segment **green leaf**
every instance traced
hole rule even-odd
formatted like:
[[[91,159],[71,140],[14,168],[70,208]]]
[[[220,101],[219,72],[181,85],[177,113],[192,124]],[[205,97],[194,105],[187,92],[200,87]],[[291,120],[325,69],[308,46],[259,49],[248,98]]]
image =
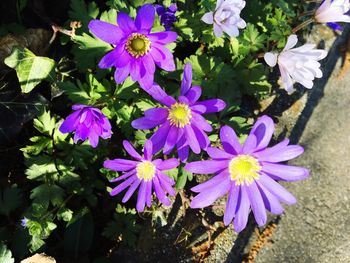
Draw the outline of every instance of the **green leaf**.
[[[57,214],[58,218],[66,222],[68,222],[72,219],[73,215],[73,211],[67,208],[63,208],[59,210]]]
[[[43,111],[41,115],[36,119],[34,119],[34,127],[40,132],[49,136],[51,136],[53,133],[53,129],[54,131],[56,122],[54,117],[51,117],[50,111]]]
[[[0,189],[0,214],[5,215],[9,215],[9,213],[19,207],[22,202],[22,195],[20,189],[16,187],[18,186],[13,185],[11,188]]]
[[[88,31],[87,26],[90,20],[96,18],[100,12],[96,3],[92,1],[87,4],[86,5],[86,1],[82,0],[71,0],[70,5],[70,9],[68,12],[69,16],[72,20],[79,21],[82,23],[82,30],[84,31]]]
[[[12,52],[11,55],[4,60],[4,63],[8,66],[15,69],[18,77],[22,92],[29,93],[36,86],[45,79],[53,78],[53,70],[55,66],[55,61],[49,58],[37,56],[29,50],[25,48],[15,47]]]
[[[13,257],[12,259],[12,254],[11,252],[3,242],[1,242],[0,245],[0,262],[3,263],[14,263],[15,261]]]
[[[187,171],[182,168],[179,169],[179,174],[176,181],[176,189],[183,189],[185,186],[186,185],[187,181],[191,181],[193,179],[193,175],[192,173]]]
[[[31,193],[30,198],[34,200],[32,201],[35,203],[48,203],[50,202],[55,206],[62,204],[64,195],[65,194],[64,190],[60,187],[56,185],[42,184],[32,190]]]

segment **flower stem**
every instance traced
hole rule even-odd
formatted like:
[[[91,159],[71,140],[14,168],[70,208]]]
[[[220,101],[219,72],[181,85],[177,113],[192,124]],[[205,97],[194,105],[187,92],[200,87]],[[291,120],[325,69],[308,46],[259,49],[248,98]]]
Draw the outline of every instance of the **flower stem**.
[[[302,13],[298,15],[298,18],[302,17],[307,16],[313,15],[315,12],[315,10],[309,10],[311,11],[307,11]]]
[[[292,29],[292,33],[295,33],[300,30],[312,23],[314,22],[314,18],[311,18],[303,22],[294,28]]]

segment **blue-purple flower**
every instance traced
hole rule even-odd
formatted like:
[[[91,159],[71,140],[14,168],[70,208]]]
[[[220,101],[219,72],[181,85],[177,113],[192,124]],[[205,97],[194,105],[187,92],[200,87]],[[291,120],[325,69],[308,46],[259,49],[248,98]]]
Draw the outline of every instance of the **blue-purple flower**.
[[[25,217],[24,216],[21,220],[21,226],[24,228],[28,227],[27,226],[27,224],[29,220]]]
[[[250,209],[252,209],[255,219],[259,226],[264,225],[267,219],[266,213],[266,209],[274,214],[280,214],[284,211],[280,203],[281,202],[291,205],[296,203],[296,198],[276,181],[295,181],[304,179],[309,175],[309,171],[302,167],[279,164],[282,162],[290,160],[302,154],[304,149],[300,146],[294,145],[289,145],[289,140],[287,139],[270,148],[267,147],[272,137],[274,130],[274,124],[272,119],[267,116],[263,116],[257,120],[244,144],[241,145],[233,129],[227,126],[222,127],[220,133],[220,139],[224,150],[208,146],[207,153],[213,160],[200,161],[189,163],[184,168],[191,172],[201,174],[215,174],[217,175],[207,181],[192,188],[192,191],[199,193],[192,201],[190,206],[193,208],[202,208],[210,205],[219,198],[227,194],[228,196],[224,217],[224,224],[229,225],[234,219],[234,227],[237,232],[242,231],[246,226]]]
[[[134,22],[126,13],[119,12],[117,18],[117,25],[98,20],[92,20],[89,24],[90,31],[96,36],[102,40],[113,45],[114,49],[103,57],[99,63],[99,68],[105,68],[116,67],[114,78],[117,84],[122,83],[130,75],[134,81],[138,81],[141,87],[146,90],[152,87],[156,65],[161,68],[167,71],[171,71],[175,70],[173,54],[164,46],[176,40],[177,36],[175,32],[168,31],[151,33],[155,15],[155,8],[150,4],[145,4],[140,8]]]
[[[75,111],[69,115],[64,121],[61,125],[59,129],[62,133],[69,133],[75,131],[74,139],[74,143],[76,143],[80,140],[84,141],[88,139],[91,146],[95,148],[98,144],[99,138],[100,137],[104,139],[110,138],[112,133],[111,130],[111,124],[107,118],[99,109],[84,105],[73,105],[72,108]]]
[[[160,22],[165,28],[165,29],[169,31],[170,30],[172,25],[177,21],[175,14],[177,10],[177,5],[174,3],[173,3],[166,9],[164,6],[160,5],[156,5],[156,11],[158,15],[160,18]]]
[[[192,67],[189,63],[185,65],[180,94],[178,100],[166,94],[162,88],[155,84],[148,92],[153,98],[166,106],[166,107],[151,108],[145,112],[145,117],[140,118],[132,122],[132,126],[136,129],[145,130],[160,126],[150,139],[153,143],[153,149],[154,153],[163,148],[164,154],[169,154],[176,146],[181,161],[187,161],[190,147],[194,153],[199,154],[202,149],[206,149],[210,143],[206,132],[212,132],[212,127],[201,114],[213,113],[221,111],[226,105],[221,99],[212,99],[204,101],[198,101],[201,95],[202,89],[198,86],[192,86]]]
[[[142,212],[147,204],[149,208],[152,203],[152,192],[154,191],[156,196],[164,205],[169,206],[171,203],[167,195],[175,196],[176,193],[172,186],[175,184],[175,181],[162,172],[168,170],[175,168],[179,165],[179,161],[177,159],[173,158],[165,160],[158,159],[152,160],[153,156],[152,151],[152,142],[148,140],[144,146],[144,155],[142,156],[138,153],[128,141],[124,140],[123,143],[125,149],[131,157],[132,157],[137,161],[122,159],[108,160],[104,162],[104,167],[112,170],[126,172],[122,175],[110,181],[113,182],[117,182],[124,180],[123,182],[113,189],[110,193],[110,195],[115,196],[124,190],[129,187],[121,202],[127,202],[133,194],[137,188],[139,188],[136,208],[138,212]]]

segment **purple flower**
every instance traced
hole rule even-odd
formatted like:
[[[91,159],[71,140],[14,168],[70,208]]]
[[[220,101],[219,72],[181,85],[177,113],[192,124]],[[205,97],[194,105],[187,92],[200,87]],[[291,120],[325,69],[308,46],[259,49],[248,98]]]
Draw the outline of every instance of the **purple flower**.
[[[160,23],[164,26],[166,30],[170,30],[172,25],[177,21],[175,14],[177,10],[177,6],[174,2],[174,4],[171,4],[168,9],[167,9],[161,5],[156,5],[156,11],[158,15],[160,18]]]
[[[80,140],[84,141],[89,138],[90,145],[95,148],[98,145],[99,137],[101,137],[104,139],[110,138],[112,133],[111,130],[111,125],[109,121],[103,113],[98,109],[94,108],[90,106],[82,105],[73,105],[72,108],[75,111],[69,115],[61,125],[59,129],[62,133],[69,133],[75,131],[74,139],[74,143],[76,143]]]
[[[329,27],[334,30],[341,30],[339,31],[343,30],[342,26],[337,23],[331,22],[327,22],[329,23],[326,23],[328,27]]]
[[[302,154],[304,149],[300,146],[294,145],[289,145],[289,140],[287,139],[270,148],[267,148],[274,131],[274,124],[271,118],[267,116],[263,116],[257,120],[243,146],[241,145],[233,129],[227,126],[222,127],[220,133],[221,142],[224,150],[210,147],[206,150],[212,160],[201,161],[189,163],[184,168],[191,172],[201,174],[217,174],[213,178],[192,188],[192,191],[199,193],[191,202],[191,208],[202,208],[211,205],[214,201],[228,193],[228,197],[224,217],[224,224],[229,225],[234,217],[234,227],[237,232],[242,231],[246,226],[250,209],[252,209],[255,219],[259,226],[266,224],[266,209],[274,214],[282,214],[283,208],[279,202],[283,202],[290,205],[296,203],[296,199],[286,189],[276,182],[280,180],[287,181],[294,181],[301,180],[307,177],[309,173],[307,169],[300,167],[281,164],[279,163],[290,160]]]
[[[24,228],[28,227],[27,226],[27,224],[29,220],[25,217],[24,216],[22,220],[21,218],[21,226]]]
[[[171,186],[175,184],[174,180],[165,175],[162,171],[169,170],[175,168],[179,165],[179,161],[177,159],[173,158],[165,160],[158,159],[152,160],[152,142],[148,140],[144,146],[144,154],[143,158],[139,153],[137,153],[133,147],[128,141],[124,140],[123,143],[125,150],[137,161],[121,159],[108,160],[104,162],[104,167],[112,170],[126,172],[121,176],[110,181],[113,182],[117,182],[121,180],[125,180],[123,182],[113,189],[110,193],[111,197],[118,194],[128,187],[130,187],[122,200],[124,203],[128,201],[138,187],[139,189],[136,208],[138,212],[142,212],[146,204],[149,208],[151,206],[152,198],[152,188],[154,189],[156,196],[164,205],[169,206],[171,203],[166,194],[167,193],[172,196],[175,196],[175,191]]]
[[[167,71],[171,71],[176,70],[172,53],[164,46],[175,41],[178,35],[174,32],[168,31],[151,33],[154,20],[155,12],[154,7],[150,4],[145,4],[140,8],[134,21],[126,14],[122,12],[118,12],[117,22],[119,26],[98,20],[92,20],[89,24],[89,28],[92,33],[102,40],[113,45],[114,49],[103,57],[99,63],[99,68],[105,68],[116,67],[115,76],[115,80],[117,84],[121,83],[130,75],[134,81],[138,81],[141,87],[146,90],[152,87],[155,69],[155,65]]]
[[[194,153],[199,154],[201,149],[205,149],[209,144],[209,139],[205,132],[211,132],[213,127],[200,115],[204,114],[218,112],[226,106],[223,100],[218,99],[214,99],[198,102],[202,91],[199,86],[192,86],[192,67],[189,63],[185,65],[180,94],[178,101],[164,92],[158,85],[154,85],[152,89],[148,91],[153,98],[166,106],[166,108],[151,108],[145,112],[145,117],[140,118],[132,122],[132,128],[144,130],[160,126],[150,139],[153,143],[153,152],[157,153],[162,147],[164,154],[169,154],[176,145],[180,161],[187,161],[190,147]]]

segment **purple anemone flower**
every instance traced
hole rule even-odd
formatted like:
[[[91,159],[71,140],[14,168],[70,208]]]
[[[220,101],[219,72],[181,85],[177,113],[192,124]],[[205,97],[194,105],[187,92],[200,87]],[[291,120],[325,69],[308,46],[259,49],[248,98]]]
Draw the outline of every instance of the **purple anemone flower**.
[[[156,11],[158,15],[160,18],[160,23],[164,26],[166,30],[170,30],[172,25],[177,21],[175,14],[177,10],[177,5],[174,3],[173,3],[166,9],[164,6],[160,5],[156,5]]]
[[[113,189],[110,193],[111,197],[118,194],[128,187],[130,187],[122,200],[124,203],[128,201],[138,187],[139,187],[137,202],[136,208],[138,212],[142,212],[146,204],[150,208],[152,201],[152,189],[154,189],[156,196],[164,205],[169,206],[171,203],[166,195],[167,193],[172,196],[175,196],[176,192],[172,187],[176,182],[163,173],[163,171],[175,168],[179,165],[179,161],[177,159],[173,158],[165,160],[158,159],[152,160],[153,155],[152,152],[152,142],[148,140],[144,146],[144,155],[142,156],[138,153],[128,141],[124,140],[123,143],[125,150],[137,161],[121,159],[108,160],[104,162],[104,167],[112,170],[126,172],[121,176],[110,181],[113,182],[117,182],[123,180],[125,181],[123,182]]]
[[[145,112],[145,117],[140,118],[132,122],[132,128],[144,130],[160,126],[150,139],[153,143],[153,152],[157,153],[162,147],[164,154],[169,154],[173,149],[176,146],[180,158],[183,162],[187,160],[190,147],[194,153],[199,154],[202,149],[206,149],[210,143],[206,132],[212,132],[212,127],[202,116],[202,114],[213,113],[221,111],[226,106],[224,101],[217,99],[212,99],[198,102],[202,91],[199,86],[192,86],[192,67],[189,63],[185,65],[180,94],[178,101],[166,94],[160,86],[154,85],[152,89],[148,91],[153,98],[166,106],[165,108],[151,108]]]
[[[104,139],[110,138],[112,133],[111,130],[111,124],[107,118],[99,109],[84,105],[73,105],[72,108],[75,111],[69,115],[64,121],[59,128],[60,132],[65,133],[69,133],[75,131],[74,139],[74,143],[76,143],[80,140],[85,141],[87,138],[89,141],[91,146],[95,148],[98,144],[99,138],[100,137]]]
[[[192,188],[191,190],[199,194],[193,198],[190,206],[193,208],[202,208],[210,205],[218,199],[228,193],[228,197],[224,217],[224,224],[229,225],[234,217],[234,227],[237,232],[242,231],[246,226],[250,209],[252,209],[256,222],[260,226],[265,224],[267,219],[265,208],[273,214],[282,214],[283,208],[279,202],[283,202],[290,205],[296,203],[296,198],[276,181],[295,181],[304,179],[309,175],[309,171],[302,167],[292,166],[279,163],[295,158],[303,153],[303,147],[296,145],[289,145],[289,140],[287,139],[270,148],[267,147],[272,137],[274,130],[274,124],[271,118],[267,116],[263,116],[257,120],[243,146],[241,145],[233,129],[227,126],[223,126],[220,131],[220,139],[224,150],[208,146],[207,153],[213,160],[200,161],[189,163],[185,166],[186,170],[194,173],[203,174],[217,174],[207,181]]]
[[[145,4],[140,8],[134,22],[126,13],[119,12],[117,18],[117,25],[112,24],[98,20],[92,20],[89,24],[90,31],[96,36],[102,40],[113,45],[114,49],[103,57],[99,63],[99,68],[105,68],[116,67],[114,78],[117,84],[122,83],[130,75],[134,81],[138,81],[141,87],[146,90],[152,87],[155,69],[155,65],[167,71],[171,71],[175,70],[173,54],[164,46],[176,40],[177,36],[175,32],[168,31],[151,33],[155,15],[155,8],[150,4]]]

